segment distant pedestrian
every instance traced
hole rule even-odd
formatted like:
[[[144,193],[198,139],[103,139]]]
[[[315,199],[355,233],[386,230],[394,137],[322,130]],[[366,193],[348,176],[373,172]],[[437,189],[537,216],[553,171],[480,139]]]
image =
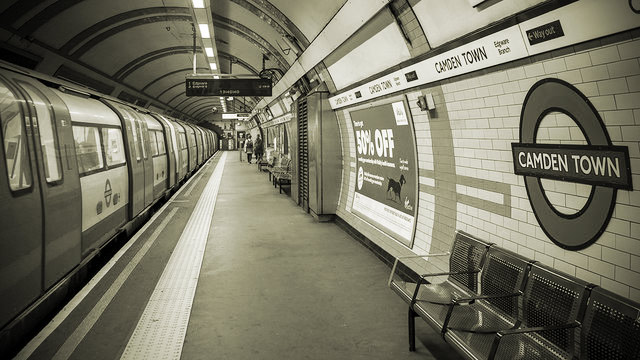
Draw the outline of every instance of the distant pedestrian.
[[[256,138],[256,140],[254,144],[254,149],[256,162],[258,163],[263,160],[262,159],[264,150],[263,142],[259,134],[258,134]]]
[[[247,155],[247,160],[250,165],[251,163],[253,151],[253,148],[254,146],[252,141],[250,137],[249,136],[245,142],[244,148],[245,152]]]

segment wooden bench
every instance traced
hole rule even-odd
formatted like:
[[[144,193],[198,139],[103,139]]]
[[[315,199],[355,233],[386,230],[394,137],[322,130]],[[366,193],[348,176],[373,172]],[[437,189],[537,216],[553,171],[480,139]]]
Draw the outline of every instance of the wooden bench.
[[[447,342],[462,355],[470,359],[584,359],[640,359],[640,306],[632,301],[617,296],[586,282],[461,232],[456,232],[449,262],[450,272],[420,275],[416,280],[395,274],[400,259],[396,259],[388,284],[409,306],[409,339],[410,351],[415,351],[415,318],[419,316],[440,333]],[[429,284],[426,279],[437,275],[449,275],[443,283]],[[470,275],[480,273],[479,279]]]

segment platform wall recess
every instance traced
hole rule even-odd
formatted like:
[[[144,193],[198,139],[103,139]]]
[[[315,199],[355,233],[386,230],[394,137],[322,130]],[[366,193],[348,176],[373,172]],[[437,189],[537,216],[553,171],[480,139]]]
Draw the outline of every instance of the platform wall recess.
[[[358,106],[352,106],[336,110],[340,125],[343,148],[343,177],[341,195],[337,212],[340,217],[392,255],[446,251],[450,248],[455,230],[460,229],[632,299],[640,302],[640,31],[638,29],[561,49],[405,91],[415,129],[419,172],[419,193],[417,223],[413,247],[409,248],[351,213],[356,178],[355,143],[349,112]],[[514,174],[511,144],[519,141],[520,116],[525,96],[534,83],[546,78],[558,78],[577,88],[593,105],[602,119],[613,145],[628,147],[634,191],[618,190],[612,217],[604,232],[592,245],[577,251],[565,250],[550,240],[540,226],[532,210],[522,176]],[[552,112],[543,119],[537,134],[537,142],[551,144],[587,144],[585,137],[572,119],[562,113]],[[592,186],[551,180],[542,180],[546,196],[558,211],[569,215],[584,207]],[[419,260],[408,264],[420,273],[447,270],[447,259],[434,259],[427,262]],[[423,111],[416,105],[418,96],[432,94],[436,106],[435,110]],[[366,107],[393,102],[392,96],[367,102]]]

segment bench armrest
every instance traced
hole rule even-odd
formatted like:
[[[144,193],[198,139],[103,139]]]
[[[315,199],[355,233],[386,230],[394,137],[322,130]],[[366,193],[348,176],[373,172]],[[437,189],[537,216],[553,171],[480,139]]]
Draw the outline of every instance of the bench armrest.
[[[500,298],[520,296],[523,294],[521,291],[516,291],[518,292],[501,294],[481,295],[465,298],[461,298],[455,299],[454,298],[453,303],[457,304],[464,303],[472,304],[473,303],[477,300],[484,300],[489,299]]]
[[[508,329],[497,332],[494,340],[489,354],[488,359],[494,359],[500,344],[500,342],[504,336],[514,335],[535,332],[554,330],[558,330],[574,328],[581,326],[579,322],[575,321],[567,324],[544,326],[538,327],[522,328]]]
[[[450,254],[450,252],[446,252],[444,253],[426,254],[401,256],[396,258],[392,267],[390,275],[388,281],[388,286],[390,287],[393,277],[393,273],[394,275],[399,260],[402,259],[417,258],[434,257],[441,256],[445,256]]]

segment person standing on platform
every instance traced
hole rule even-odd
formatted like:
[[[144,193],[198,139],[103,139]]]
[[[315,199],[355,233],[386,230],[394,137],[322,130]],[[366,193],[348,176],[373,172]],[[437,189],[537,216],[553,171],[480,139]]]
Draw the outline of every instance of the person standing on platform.
[[[263,143],[263,142],[259,134],[258,134],[256,138],[256,140],[254,144],[254,149],[256,162],[258,163],[263,160],[262,159],[264,150]]]
[[[240,138],[239,141],[239,145],[238,149],[240,156],[240,162],[243,162],[242,157],[243,159],[242,153],[244,148],[244,144],[245,142],[244,138]]]
[[[245,142],[244,148],[247,155],[247,160],[250,165],[251,163],[253,151],[253,148],[254,146],[250,136],[248,136]]]

